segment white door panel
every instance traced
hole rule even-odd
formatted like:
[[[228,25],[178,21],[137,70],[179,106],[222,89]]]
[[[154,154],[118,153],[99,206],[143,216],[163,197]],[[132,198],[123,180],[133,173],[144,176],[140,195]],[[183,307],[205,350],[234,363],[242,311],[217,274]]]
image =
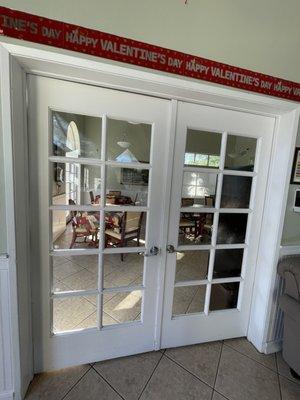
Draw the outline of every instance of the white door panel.
[[[165,186],[164,157],[168,144],[169,101],[69,82],[34,76],[28,76],[29,104],[31,224],[33,260],[32,270],[34,293],[35,371],[49,370],[66,366],[150,350],[154,348],[155,335],[157,277],[161,267],[161,255],[144,257],[138,253],[149,252],[152,246],[161,247],[160,225],[164,206],[161,189]],[[70,247],[75,233],[75,243]]]
[[[271,118],[211,107],[180,103],[178,109],[171,199],[168,242],[171,246],[167,258],[164,311],[162,330],[162,347],[171,347],[246,335],[251,301],[253,277],[254,277],[268,170],[275,120]]]

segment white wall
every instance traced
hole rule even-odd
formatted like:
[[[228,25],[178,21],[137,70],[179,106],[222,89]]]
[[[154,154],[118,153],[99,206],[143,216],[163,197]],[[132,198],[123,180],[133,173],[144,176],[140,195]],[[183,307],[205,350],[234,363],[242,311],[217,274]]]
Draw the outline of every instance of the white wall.
[[[300,81],[299,34],[300,0],[189,0],[186,7],[183,0],[91,0],[87,2],[80,0],[53,0],[49,1],[31,0],[3,0],[0,5],[72,23],[162,46],[196,55],[296,81]]]

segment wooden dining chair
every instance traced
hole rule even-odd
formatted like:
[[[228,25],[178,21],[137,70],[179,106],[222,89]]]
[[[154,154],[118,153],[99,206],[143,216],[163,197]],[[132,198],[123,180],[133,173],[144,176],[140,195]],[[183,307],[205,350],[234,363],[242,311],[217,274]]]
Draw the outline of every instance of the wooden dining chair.
[[[98,231],[96,227],[92,226],[87,216],[81,216],[77,215],[72,218],[72,225],[73,233],[71,243],[69,248],[72,249],[75,244],[76,243],[78,238],[83,239],[84,243],[87,243],[87,239],[91,237],[91,243],[96,243],[97,241],[97,233]]]
[[[136,239],[137,245],[138,247],[140,244],[140,239],[141,229],[143,217],[144,212],[124,212],[120,220],[119,225],[112,225],[107,229],[105,231],[105,237],[106,247],[110,246],[115,247],[126,247],[128,242]],[[124,254],[121,254],[121,260],[124,261]]]

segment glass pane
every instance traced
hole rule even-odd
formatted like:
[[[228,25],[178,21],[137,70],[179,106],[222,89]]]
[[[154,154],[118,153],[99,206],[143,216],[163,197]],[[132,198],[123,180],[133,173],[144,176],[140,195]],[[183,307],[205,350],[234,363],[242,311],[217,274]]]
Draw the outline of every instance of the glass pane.
[[[241,271],[244,249],[220,249],[215,251],[215,256],[214,267],[213,278],[240,277]]]
[[[245,239],[247,224],[248,214],[243,214],[226,213],[220,214],[219,218],[219,222],[217,238],[217,244],[227,244],[244,243]]]
[[[205,297],[206,289],[206,285],[202,285],[200,286],[192,286],[174,287],[173,310],[173,315],[187,314],[199,312],[204,312]]]
[[[51,163],[52,173],[52,205],[90,205],[99,203],[101,191],[101,170],[99,166],[87,165],[75,163]]]
[[[77,157],[94,158],[100,158],[101,152],[101,138],[102,122],[101,118],[83,115],[52,111],[52,127],[53,131],[52,136],[52,155],[79,158]]]
[[[127,168],[107,167],[106,184],[106,204],[109,205],[113,204],[120,205],[128,205],[147,206],[148,191],[149,170],[133,169]]]
[[[210,252],[205,250],[206,251],[202,251],[184,251],[176,253],[176,276],[175,281],[177,282],[181,281],[196,280],[202,280],[207,278],[207,275],[209,263],[209,258]]]
[[[246,177],[230,175],[224,175],[223,178],[222,192],[221,201],[221,207],[226,208],[248,208],[249,206],[251,190],[252,182],[252,177]]]
[[[255,158],[256,148],[257,139],[253,138],[239,136],[233,135],[228,135],[227,141],[225,163],[225,169],[239,170],[246,171],[253,171],[254,169]]]
[[[105,247],[128,247],[145,246],[146,213],[141,212],[105,212]]]
[[[215,197],[217,182],[217,174],[194,172],[184,172],[183,180],[182,193],[182,207],[214,207],[215,203]]]
[[[96,318],[97,310],[96,304],[97,300],[97,296],[76,296],[78,297],[56,298],[53,299],[53,332],[56,333],[95,327],[97,324],[97,316]]]
[[[233,282],[231,283],[213,284],[211,289],[210,308],[211,311],[217,310],[228,309],[236,308],[238,299],[239,287],[239,282]]]
[[[213,222],[213,213],[181,213],[180,216],[179,226],[178,245],[192,245],[207,244],[211,243],[211,239]]]
[[[99,212],[74,211],[56,210],[52,212],[52,231],[53,243],[52,248],[55,249],[82,248],[93,248],[98,247],[99,239],[99,224],[100,216]]]
[[[133,253],[129,253],[125,254],[108,254],[104,255],[103,260],[103,269],[104,281],[103,285],[105,288],[126,286],[133,285],[141,285],[143,281],[143,276],[144,258],[142,255]]]
[[[138,290],[134,290],[136,291],[116,293],[112,292],[103,295],[103,325],[110,325],[116,323],[122,323],[134,321],[140,321],[141,319],[142,292]]]
[[[138,123],[131,121],[125,121],[107,118],[107,152],[106,156],[108,160],[120,162],[133,162],[150,163],[151,134],[152,127],[150,124]]]
[[[221,141],[222,135],[219,133],[209,132],[191,129],[187,129],[187,134],[185,154],[185,158],[184,162],[185,166],[194,166],[212,168],[219,168],[220,158]]]
[[[90,290],[97,289],[98,285],[98,261],[94,255],[82,255],[84,256],[61,257],[57,256],[53,257],[53,292],[84,290]],[[87,268],[84,266],[93,266],[94,268]]]

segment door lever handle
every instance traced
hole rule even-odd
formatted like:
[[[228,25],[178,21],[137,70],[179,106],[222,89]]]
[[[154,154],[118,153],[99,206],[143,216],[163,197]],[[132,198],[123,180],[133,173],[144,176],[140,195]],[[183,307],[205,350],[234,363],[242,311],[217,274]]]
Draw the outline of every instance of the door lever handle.
[[[147,251],[143,253],[144,258],[145,257],[149,257],[158,255],[160,253],[160,249],[158,247],[154,246],[153,245],[147,253]]]
[[[175,252],[177,252],[177,251],[173,245],[167,245],[166,249],[168,253],[172,253],[171,254]]]

